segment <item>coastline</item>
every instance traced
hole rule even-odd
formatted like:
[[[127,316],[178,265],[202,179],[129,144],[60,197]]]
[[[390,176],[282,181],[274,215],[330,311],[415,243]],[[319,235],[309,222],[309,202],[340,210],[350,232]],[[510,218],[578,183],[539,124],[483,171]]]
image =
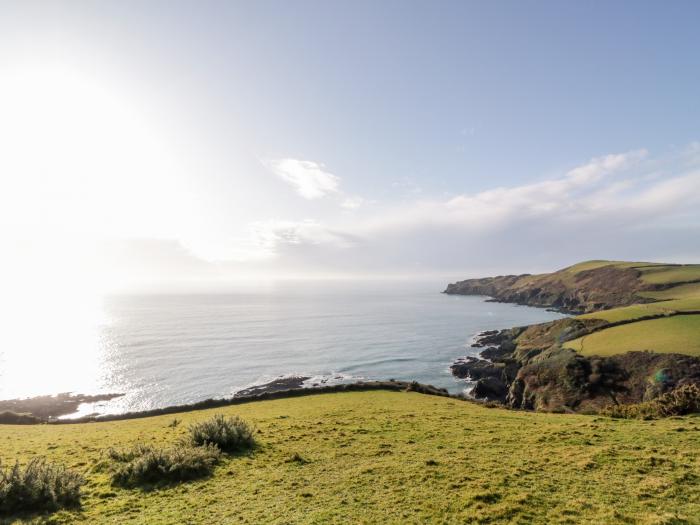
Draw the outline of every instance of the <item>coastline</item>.
[[[4,400],[0,400],[0,416],[11,413],[27,418],[48,419],[58,418],[64,416],[77,412],[80,406],[84,404],[93,403],[115,399],[125,395],[122,393],[113,393],[89,395],[79,394],[74,394],[70,392],[65,392],[52,395],[44,395],[27,398],[20,398]]]
[[[42,419],[32,416],[15,420],[0,420],[0,424],[15,425],[38,424],[61,425],[107,422],[136,419],[244,404],[260,401],[341,392],[353,392],[378,390],[414,392],[441,397],[445,397],[468,402],[481,403],[465,396],[451,394],[445,389],[416,382],[398,381],[387,381],[361,381],[353,383],[331,385],[315,387],[287,388],[289,389],[277,388],[278,383],[268,391],[217,399],[209,399],[194,403],[166,407],[137,412],[129,412],[118,414],[91,415],[73,419]],[[0,415],[0,419],[9,414],[16,416],[22,415],[4,411]]]

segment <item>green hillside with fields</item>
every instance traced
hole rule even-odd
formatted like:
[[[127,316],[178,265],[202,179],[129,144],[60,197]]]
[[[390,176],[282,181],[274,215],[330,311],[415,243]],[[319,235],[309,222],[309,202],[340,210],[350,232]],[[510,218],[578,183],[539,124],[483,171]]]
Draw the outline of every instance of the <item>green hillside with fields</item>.
[[[514,408],[594,412],[605,410],[608,406],[644,403],[684,386],[700,385],[700,265],[595,260],[583,262],[552,273],[511,275],[466,280],[448,285],[444,293],[489,296],[498,301],[553,308],[575,315],[554,322],[503,330],[480,339],[476,345],[485,348],[479,358],[469,357],[456,361],[451,368],[455,375],[477,381],[474,393],[477,397],[498,401]]]
[[[700,356],[700,265],[645,265],[631,267],[640,270],[640,280],[647,286],[638,292],[640,304],[600,311],[579,316],[580,319],[601,320],[614,325],[567,342],[565,346],[580,352],[585,355],[610,355],[637,350],[645,350],[663,353],[678,353],[696,356]]]
[[[0,456],[4,464],[40,455],[82,473],[86,480],[80,509],[59,511],[48,517],[51,523],[129,524],[296,523],[642,523],[654,524],[697,523],[700,510],[700,417],[694,415],[654,421],[611,419],[607,417],[520,412],[482,406],[474,403],[416,393],[378,391],[328,394],[250,403],[226,408],[122,421],[62,425],[0,426]],[[168,447],[186,434],[189,423],[205,420],[215,413],[241,416],[257,428],[255,449],[224,456],[209,477],[168,485],[125,488],[111,484],[107,449],[140,443]],[[5,523],[20,523],[19,517],[8,517]]]

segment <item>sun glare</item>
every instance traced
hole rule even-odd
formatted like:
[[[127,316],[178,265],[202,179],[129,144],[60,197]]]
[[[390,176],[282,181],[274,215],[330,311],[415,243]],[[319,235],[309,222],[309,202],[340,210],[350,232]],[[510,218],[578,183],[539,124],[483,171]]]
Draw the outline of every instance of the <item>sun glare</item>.
[[[147,118],[143,101],[131,100],[125,90],[107,89],[82,71],[56,66],[25,67],[2,71],[3,82],[0,86],[0,143],[4,145],[0,171],[12,186],[12,195],[4,194],[0,211],[3,225],[12,224],[17,237],[56,235],[143,236],[163,237],[175,233],[177,209],[186,201],[173,152],[169,149],[162,130],[156,129]]]

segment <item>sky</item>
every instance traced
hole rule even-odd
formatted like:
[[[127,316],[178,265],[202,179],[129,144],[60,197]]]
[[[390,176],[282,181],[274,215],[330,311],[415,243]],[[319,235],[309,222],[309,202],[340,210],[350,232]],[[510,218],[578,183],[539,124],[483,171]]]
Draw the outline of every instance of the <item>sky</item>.
[[[591,258],[700,262],[700,38],[698,2],[312,1],[166,1],[44,2],[0,0],[0,229],[5,286],[59,281],[107,289],[224,287],[229,282],[273,278],[438,278],[448,280],[484,275],[549,271]]]

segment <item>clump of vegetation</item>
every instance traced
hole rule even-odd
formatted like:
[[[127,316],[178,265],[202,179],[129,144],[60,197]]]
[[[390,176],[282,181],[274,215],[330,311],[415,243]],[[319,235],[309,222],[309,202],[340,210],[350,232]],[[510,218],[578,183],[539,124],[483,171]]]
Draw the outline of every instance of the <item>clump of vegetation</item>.
[[[78,507],[80,503],[80,489],[84,482],[81,475],[62,466],[48,462],[42,457],[34,457],[23,469],[17,461],[13,467],[0,467],[0,514],[6,515],[21,512],[53,511],[62,508]]]
[[[0,424],[37,424],[42,422],[41,418],[39,418],[30,414],[21,413],[17,413],[12,411],[2,411],[0,414]]]
[[[604,408],[601,413],[610,417],[623,418],[630,418],[650,419],[682,415],[693,413],[700,412],[700,386],[696,384],[688,384],[677,388],[651,401],[641,403],[624,405],[615,405]]]
[[[189,434],[187,442],[194,446],[198,446],[213,445],[226,452],[233,452],[253,448],[255,445],[254,428],[238,416],[228,417],[218,414],[207,420],[196,423],[189,427]]]
[[[287,462],[292,463],[296,463],[301,465],[309,463],[309,461],[297,452],[295,452],[287,461]]]
[[[169,448],[159,448],[142,444],[138,444],[129,449],[122,450],[110,449],[107,456],[117,464],[112,473],[112,482],[116,485],[128,487],[185,481],[203,477],[209,475],[220,458],[221,452],[216,446],[211,444],[195,447],[182,444]]]

